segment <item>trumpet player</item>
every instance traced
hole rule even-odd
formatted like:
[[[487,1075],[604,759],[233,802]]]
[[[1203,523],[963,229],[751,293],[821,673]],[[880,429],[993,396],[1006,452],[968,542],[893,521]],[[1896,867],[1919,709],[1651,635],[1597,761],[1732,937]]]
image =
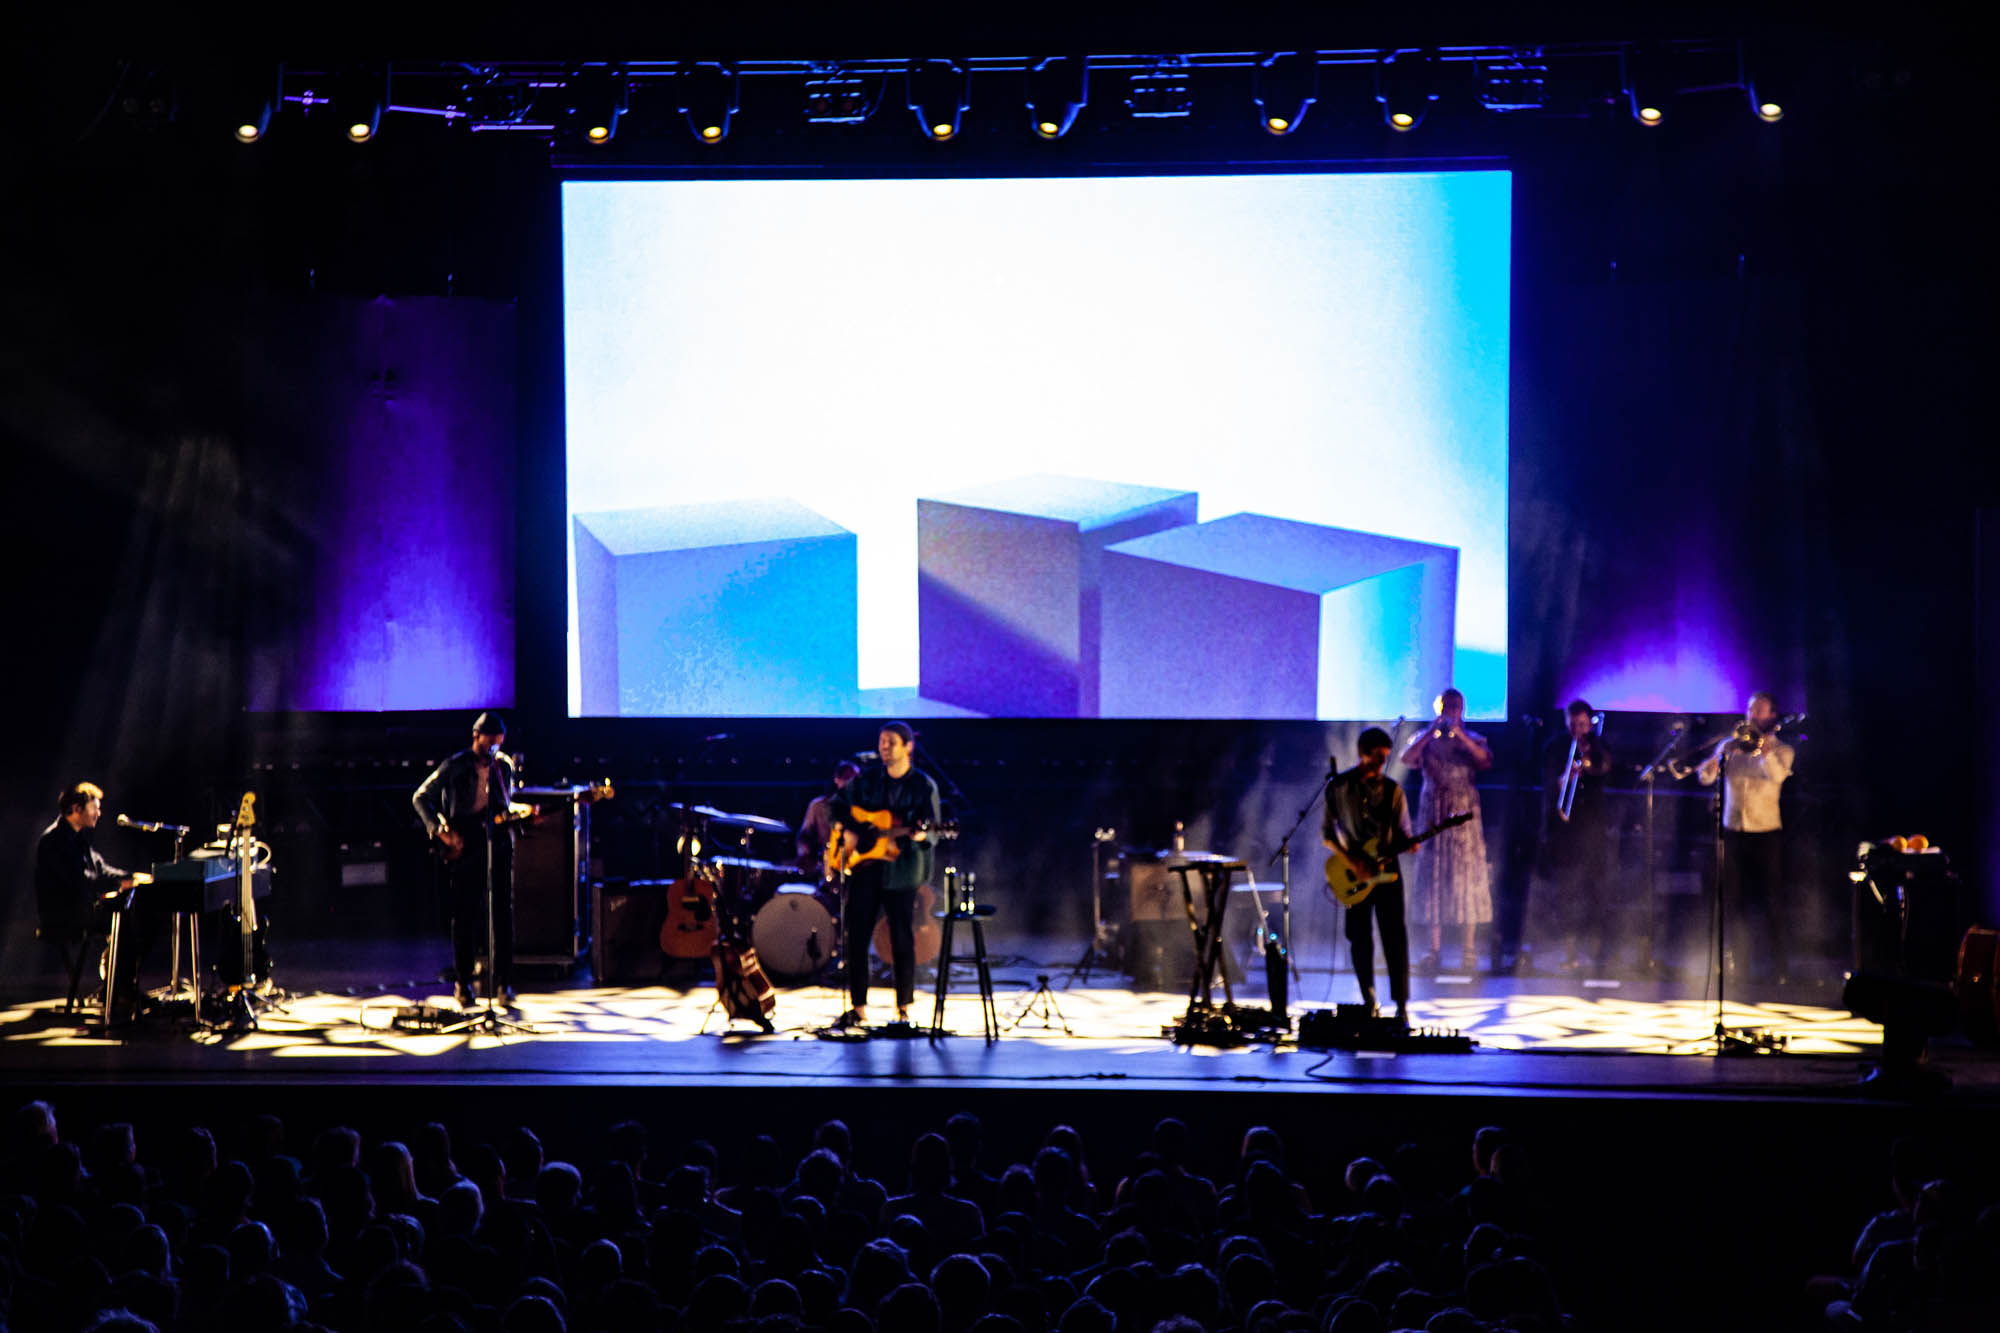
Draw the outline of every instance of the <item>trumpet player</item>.
[[[1566,706],[1566,731],[1551,738],[1542,752],[1543,806],[1543,872],[1554,893],[1555,913],[1564,930],[1563,972],[1577,971],[1583,963],[1578,954],[1579,941],[1589,945],[1588,959],[1600,975],[1612,968],[1619,948],[1614,922],[1615,900],[1606,879],[1609,859],[1603,786],[1613,761],[1599,730],[1600,720],[1586,700],[1574,699]]]
[[[1744,719],[1699,766],[1696,776],[1705,787],[1723,781],[1723,843],[1719,877],[1724,910],[1732,920],[1732,938],[1743,939],[1740,925],[1751,912],[1762,918],[1773,975],[1781,986],[1789,980],[1784,907],[1778,900],[1783,857],[1780,790],[1793,771],[1794,748],[1777,736],[1782,721],[1773,695],[1760,690],[1750,695]]]

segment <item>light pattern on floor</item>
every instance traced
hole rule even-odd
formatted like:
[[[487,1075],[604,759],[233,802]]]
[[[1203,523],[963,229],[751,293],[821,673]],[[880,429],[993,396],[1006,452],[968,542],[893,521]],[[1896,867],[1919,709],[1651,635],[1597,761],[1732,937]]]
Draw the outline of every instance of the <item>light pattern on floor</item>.
[[[255,1030],[194,1032],[187,1039],[209,1047],[275,1059],[364,1057],[433,1057],[449,1052],[525,1047],[638,1046],[675,1043],[727,1031],[733,1040],[761,1037],[749,1023],[728,1023],[714,1010],[712,988],[682,990],[653,986],[524,993],[511,1017],[527,1029],[503,1034],[403,1031],[390,1026],[396,1007],[416,1003],[449,1007],[448,998],[435,994],[352,996],[318,992],[297,995],[263,1016]],[[1412,1025],[1461,1031],[1487,1049],[1665,1054],[1704,1052],[1717,1019],[1713,1003],[1534,993],[1498,996],[1446,996],[1413,1003]],[[1028,988],[1000,991],[998,1007],[1006,1038],[1113,1052],[1159,1051],[1162,1028],[1185,1012],[1184,996],[1108,987],[1053,991],[1054,1008],[1035,1004]],[[1727,1026],[1782,1034],[1790,1053],[1851,1056],[1879,1043],[1881,1029],[1842,1010],[1790,1003],[1730,1004],[1722,1015]],[[0,1009],[0,1043],[49,1050],[120,1046],[50,999]],[[784,1038],[812,1032],[832,1022],[845,1006],[845,997],[828,988],[780,991],[774,1020]],[[945,1027],[976,1043],[981,1026],[977,999],[969,991],[949,998]],[[933,1000],[921,994],[912,1018],[927,1024]],[[870,1014],[878,1022],[891,1015],[889,1006],[877,1005]]]

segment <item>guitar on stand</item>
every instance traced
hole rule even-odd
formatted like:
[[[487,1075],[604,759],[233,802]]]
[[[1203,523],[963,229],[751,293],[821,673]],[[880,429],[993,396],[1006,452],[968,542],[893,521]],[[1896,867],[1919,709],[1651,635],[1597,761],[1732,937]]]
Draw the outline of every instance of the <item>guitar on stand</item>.
[[[223,1008],[216,1026],[256,1028],[260,1010],[275,1006],[263,925],[258,914],[255,891],[255,873],[268,862],[269,852],[256,838],[255,792],[244,792],[228,834],[228,855],[235,862],[238,887],[237,913],[240,949],[240,970],[236,979],[226,987]]]
[[[1384,849],[1378,839],[1369,839],[1353,850],[1334,849],[1325,862],[1325,876],[1330,894],[1344,907],[1351,907],[1367,898],[1374,888],[1396,877],[1394,858],[1447,830],[1468,822],[1474,815],[1468,811],[1450,816],[1412,839],[1392,838],[1392,846]]]

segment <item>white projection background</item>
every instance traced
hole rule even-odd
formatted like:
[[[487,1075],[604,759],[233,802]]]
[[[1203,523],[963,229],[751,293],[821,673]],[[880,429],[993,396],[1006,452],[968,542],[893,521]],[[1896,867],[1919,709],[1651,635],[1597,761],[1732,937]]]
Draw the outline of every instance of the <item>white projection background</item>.
[[[1201,522],[1246,512],[1458,548],[1453,676],[1475,717],[1505,716],[1511,176],[1473,172],[1059,178],[568,182],[562,187],[568,514],[791,497],[854,535],[860,713],[913,701],[919,679],[916,498],[1042,473],[1197,492]],[[570,523],[569,705],[585,713],[579,666],[576,524]],[[1161,606],[1161,631],[1187,635],[1230,607]],[[718,711],[666,702],[655,713]]]

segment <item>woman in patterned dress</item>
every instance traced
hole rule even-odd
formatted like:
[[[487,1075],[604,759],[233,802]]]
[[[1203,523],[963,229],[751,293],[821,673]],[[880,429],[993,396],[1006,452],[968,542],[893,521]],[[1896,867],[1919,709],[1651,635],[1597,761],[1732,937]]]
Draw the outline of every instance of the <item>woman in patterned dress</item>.
[[[1491,766],[1494,757],[1485,738],[1463,726],[1464,700],[1462,693],[1450,687],[1441,695],[1438,719],[1411,742],[1402,754],[1403,765],[1420,769],[1423,776],[1414,823],[1420,832],[1457,813],[1471,811],[1473,819],[1436,836],[1417,850],[1408,905],[1412,925],[1428,925],[1431,953],[1417,964],[1418,969],[1438,967],[1445,925],[1457,926],[1462,933],[1461,969],[1476,970],[1475,939],[1477,926],[1491,921],[1493,914],[1479,800],[1473,777]]]

